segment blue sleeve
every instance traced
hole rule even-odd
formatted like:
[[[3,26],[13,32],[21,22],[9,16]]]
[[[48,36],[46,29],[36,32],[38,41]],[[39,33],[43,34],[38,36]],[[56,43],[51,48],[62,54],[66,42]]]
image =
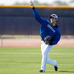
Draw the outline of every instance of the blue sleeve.
[[[52,45],[56,45],[60,39],[61,38],[61,34],[59,32],[58,36],[57,34],[55,38],[52,42]]]
[[[33,9],[33,12],[36,19],[40,24],[42,24],[48,20],[44,19],[41,18],[36,10],[37,9]]]

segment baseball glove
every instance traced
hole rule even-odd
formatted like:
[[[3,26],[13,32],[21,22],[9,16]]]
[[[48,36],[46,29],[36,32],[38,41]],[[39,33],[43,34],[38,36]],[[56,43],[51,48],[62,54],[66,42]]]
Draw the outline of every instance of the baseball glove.
[[[46,36],[44,40],[45,44],[51,45],[50,44],[50,43],[53,39],[53,37],[51,36]]]

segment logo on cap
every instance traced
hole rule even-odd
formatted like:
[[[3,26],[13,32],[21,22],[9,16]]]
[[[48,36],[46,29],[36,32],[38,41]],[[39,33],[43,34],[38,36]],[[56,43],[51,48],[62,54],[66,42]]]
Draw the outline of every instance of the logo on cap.
[[[50,18],[54,18],[58,19],[58,16],[56,14],[52,14],[51,16],[50,14]]]

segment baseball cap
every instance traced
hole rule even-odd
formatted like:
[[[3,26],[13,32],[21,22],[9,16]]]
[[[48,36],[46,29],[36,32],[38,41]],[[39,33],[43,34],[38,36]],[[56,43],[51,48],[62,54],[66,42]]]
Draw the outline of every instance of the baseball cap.
[[[54,18],[58,19],[58,16],[56,14],[52,14],[51,13],[50,18]]]

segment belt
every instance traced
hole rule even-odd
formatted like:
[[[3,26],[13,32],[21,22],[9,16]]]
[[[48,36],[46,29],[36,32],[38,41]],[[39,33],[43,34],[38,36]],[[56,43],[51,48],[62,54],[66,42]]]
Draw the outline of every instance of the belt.
[[[44,41],[45,42],[42,38],[41,37],[41,41]],[[52,43],[49,44],[52,45]]]

